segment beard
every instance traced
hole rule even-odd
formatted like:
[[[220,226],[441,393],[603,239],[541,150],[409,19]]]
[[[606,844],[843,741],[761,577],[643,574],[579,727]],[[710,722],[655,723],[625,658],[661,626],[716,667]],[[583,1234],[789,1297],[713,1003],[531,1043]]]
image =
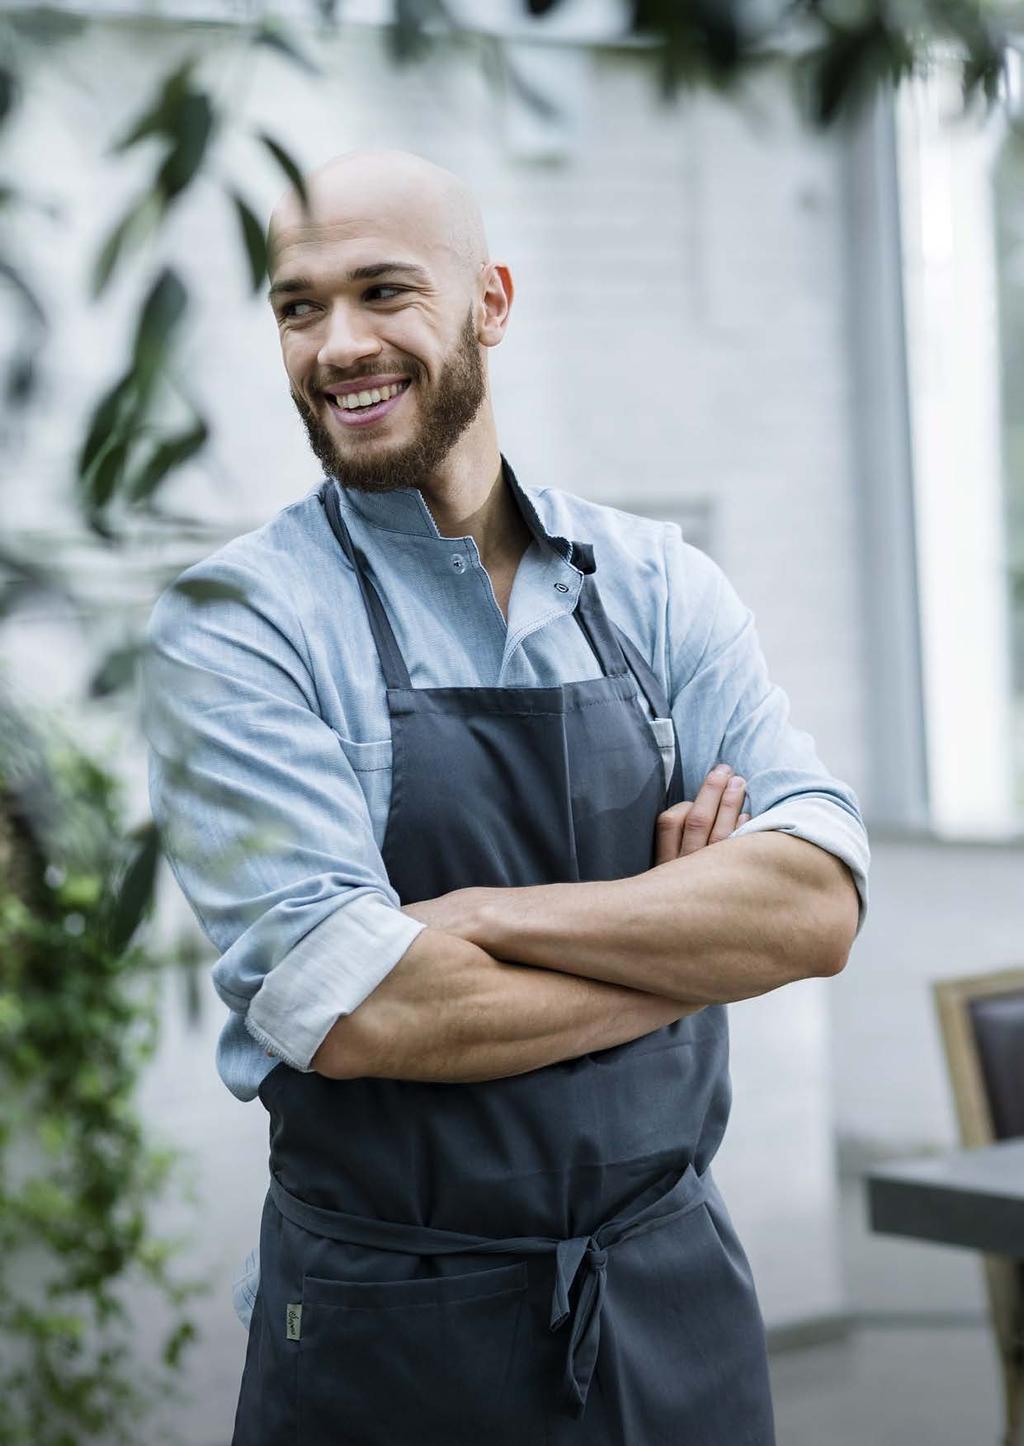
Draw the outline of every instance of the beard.
[[[306,431],[310,447],[327,474],[346,488],[369,492],[386,492],[403,489],[428,487],[446,457],[477,414],[485,396],[484,372],[471,307],[452,351],[445,360],[435,385],[427,391],[424,369],[410,357],[401,365],[376,366],[375,371],[400,371],[408,374],[417,390],[421,421],[416,434],[410,441],[388,447],[372,443],[364,455],[342,456],[331,430],[295,391],[290,392]]]

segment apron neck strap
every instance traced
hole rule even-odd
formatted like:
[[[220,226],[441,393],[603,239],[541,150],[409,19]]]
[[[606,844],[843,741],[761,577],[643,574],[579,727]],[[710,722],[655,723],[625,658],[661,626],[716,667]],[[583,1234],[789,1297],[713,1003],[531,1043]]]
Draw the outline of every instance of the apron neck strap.
[[[655,717],[665,717],[669,715],[669,704],[661,683],[629,636],[616,623],[614,626],[620,648],[646,699]]]
[[[625,659],[603,606],[592,571],[585,571],[575,611],[576,620],[592,648],[605,676],[618,676],[626,671]],[[574,549],[583,545],[574,543]]]
[[[365,556],[353,543],[342,514],[336,485],[328,478],[321,487],[318,495],[335,536],[354,569],[358,581],[371,630],[378,653],[386,685],[390,689],[408,689],[412,686],[409,673],[381,599],[368,574]]]
[[[608,618],[593,577],[596,567],[592,544],[573,541],[570,561],[584,573],[577,609],[577,618],[606,675],[621,674],[626,668],[633,673],[655,717],[669,716],[669,705],[662,685],[635,645],[625,632]]]

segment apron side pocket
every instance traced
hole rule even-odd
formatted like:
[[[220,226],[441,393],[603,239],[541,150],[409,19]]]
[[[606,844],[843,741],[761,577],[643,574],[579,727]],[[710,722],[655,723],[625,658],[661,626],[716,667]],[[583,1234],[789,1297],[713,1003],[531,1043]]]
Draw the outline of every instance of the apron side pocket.
[[[382,1282],[354,1282],[304,1276],[298,1366],[299,1438],[303,1446],[335,1446],[339,1440],[405,1446],[487,1446],[539,1446],[543,1439],[539,1370],[535,1367],[526,1262],[457,1275]]]

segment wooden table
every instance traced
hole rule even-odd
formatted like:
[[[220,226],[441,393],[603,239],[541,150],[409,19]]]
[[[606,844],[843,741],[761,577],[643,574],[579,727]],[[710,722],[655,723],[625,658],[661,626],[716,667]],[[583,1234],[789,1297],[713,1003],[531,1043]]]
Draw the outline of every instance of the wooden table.
[[[893,1163],[873,1168],[867,1176],[870,1227],[877,1232],[905,1236],[1024,1259],[1024,1138],[1016,1138],[985,1147]]]

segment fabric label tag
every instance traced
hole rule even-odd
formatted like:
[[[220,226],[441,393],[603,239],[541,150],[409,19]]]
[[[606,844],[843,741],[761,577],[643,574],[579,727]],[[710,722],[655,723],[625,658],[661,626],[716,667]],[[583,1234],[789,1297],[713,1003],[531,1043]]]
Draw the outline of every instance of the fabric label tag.
[[[301,1325],[302,1307],[301,1303],[289,1303],[286,1307],[286,1339],[291,1340],[299,1340],[301,1336]]]

